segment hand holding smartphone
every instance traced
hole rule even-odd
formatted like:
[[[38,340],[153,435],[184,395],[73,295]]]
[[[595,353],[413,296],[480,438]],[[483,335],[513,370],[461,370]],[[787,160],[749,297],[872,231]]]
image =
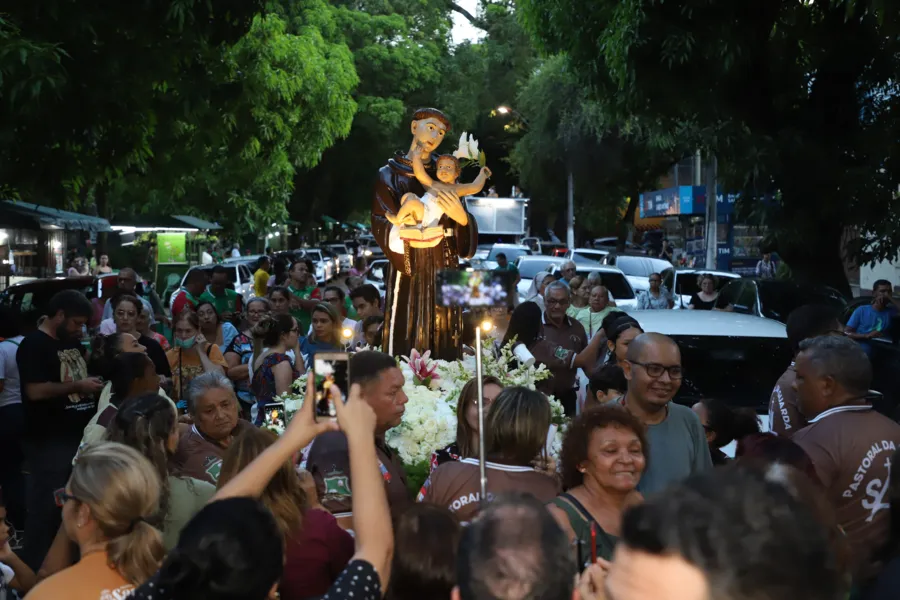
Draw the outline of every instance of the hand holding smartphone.
[[[329,353],[316,353],[313,362],[313,366],[315,413],[315,419],[325,418],[330,419],[335,418],[337,414],[334,405],[334,398],[345,398],[349,388],[349,354],[341,352]],[[334,394],[331,390],[332,386],[337,387],[339,394]]]

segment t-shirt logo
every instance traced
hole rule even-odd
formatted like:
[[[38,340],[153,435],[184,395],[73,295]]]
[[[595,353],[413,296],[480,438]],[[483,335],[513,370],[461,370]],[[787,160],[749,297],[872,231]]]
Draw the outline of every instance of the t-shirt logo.
[[[890,485],[891,460],[889,456],[885,461],[885,466],[887,470],[888,474],[884,482],[879,479],[875,479],[869,482],[866,488],[866,494],[872,500],[862,499],[862,507],[870,511],[869,515],[866,519],[866,523],[871,522],[879,511],[890,507],[890,502],[884,502],[885,495]]]
[[[78,381],[87,378],[88,375],[85,361],[79,349],[71,348],[70,349],[58,350],[57,353],[60,366],[60,382],[64,383]],[[69,403],[79,403],[84,400],[79,393],[73,393],[68,395]]]
[[[212,479],[212,480],[217,482],[222,469],[223,460],[215,456],[210,456],[205,459],[205,471]]]
[[[324,476],[325,496],[337,498],[345,498],[351,496],[351,492],[349,478],[343,472],[337,471],[332,471]]]
[[[124,600],[132,595],[134,588],[133,586],[129,584],[112,590],[102,590],[100,596],[100,600]]]

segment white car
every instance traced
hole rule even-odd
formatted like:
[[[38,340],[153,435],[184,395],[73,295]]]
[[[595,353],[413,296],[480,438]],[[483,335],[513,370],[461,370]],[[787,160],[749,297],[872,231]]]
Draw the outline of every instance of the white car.
[[[565,258],[573,261],[577,264],[594,265],[602,264],[606,256],[610,253],[609,250],[586,248],[577,248],[566,253]]]
[[[635,291],[649,291],[649,276],[654,273],[661,273],[667,269],[672,269],[672,264],[665,260],[650,257],[609,253],[604,259],[603,264],[617,267],[626,275]]]
[[[517,289],[519,293],[520,301],[524,300],[533,282],[534,277],[541,271],[551,272],[554,267],[566,262],[564,258],[541,255],[520,256],[516,263],[521,279],[517,285]]]
[[[315,274],[317,281],[320,285],[329,282],[334,276],[334,268],[333,259],[325,256],[321,250],[316,248],[306,248],[295,251],[300,257],[309,259],[313,261],[315,268]]]
[[[378,289],[382,297],[384,297],[386,292],[385,287],[385,283],[389,275],[390,269],[390,262],[386,259],[378,259],[371,262],[369,271],[366,278],[365,283],[373,285]]]
[[[339,263],[339,272],[349,271],[353,265],[353,254],[344,243],[333,243],[325,246],[331,253],[337,256]]]
[[[601,284],[608,289],[611,300],[615,301],[617,307],[624,310],[637,309],[637,301],[635,292],[629,280],[622,271],[614,267],[604,266],[588,266],[576,264],[576,274],[586,278],[593,272],[599,272],[601,276]],[[551,273],[555,273],[560,270],[561,263],[567,262],[562,258],[560,263],[552,267]]]
[[[228,269],[228,277],[233,289],[241,295],[244,302],[248,301],[254,294],[253,289],[253,274],[247,264],[240,262],[229,262],[222,265]],[[212,265],[196,265],[190,268],[184,275],[180,285],[180,290],[184,286],[188,273],[194,270],[199,270],[204,271],[208,279],[211,277],[213,268],[218,265],[210,264]],[[169,300],[170,308],[175,296],[174,292]]]
[[[739,279],[740,275],[729,272],[689,268],[679,269],[670,268],[662,273],[662,284],[672,295],[675,304],[673,308],[677,310],[686,309],[692,296],[700,290],[699,285],[700,275],[711,274],[716,280],[716,290],[718,291],[733,279]]]

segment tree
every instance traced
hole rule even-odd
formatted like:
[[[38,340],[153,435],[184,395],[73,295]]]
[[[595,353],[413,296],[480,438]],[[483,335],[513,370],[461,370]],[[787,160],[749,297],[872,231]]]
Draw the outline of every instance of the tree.
[[[645,118],[666,135],[673,135],[686,123],[718,157],[722,182],[729,189],[742,191],[741,211],[769,226],[778,249],[798,280],[828,283],[848,291],[842,263],[843,252],[850,251],[861,261],[894,257],[900,244],[900,223],[895,196],[900,180],[897,139],[900,134],[900,13],[879,1],[766,2],[746,3],[723,0],[683,3],[647,3],[636,0],[602,0],[595,2],[522,0],[519,5],[528,28],[547,51],[566,52],[595,97],[610,98],[621,116]],[[869,233],[870,243],[841,248],[841,238],[848,226]]]
[[[572,70],[567,55],[554,55],[544,61],[519,94],[518,105],[528,120],[526,129],[511,155],[511,161],[535,205],[546,211],[564,211],[568,171],[572,171],[575,187],[576,227],[586,233],[599,233],[617,226],[626,196],[633,201],[618,229],[623,245],[627,226],[633,217],[639,192],[646,186],[653,186],[685,149],[670,140],[654,138],[636,126],[625,129],[608,116],[608,106],[592,97]]]
[[[30,199],[59,206],[80,206],[93,197],[101,215],[145,210],[195,212],[252,226],[283,214],[296,168],[314,166],[324,149],[348,131],[355,106],[350,95],[357,82],[350,54],[336,31],[331,10],[324,0],[198,2],[193,0],[141,3],[64,2],[46,0],[19,4],[0,26],[0,97],[6,105],[0,120],[0,179]]]

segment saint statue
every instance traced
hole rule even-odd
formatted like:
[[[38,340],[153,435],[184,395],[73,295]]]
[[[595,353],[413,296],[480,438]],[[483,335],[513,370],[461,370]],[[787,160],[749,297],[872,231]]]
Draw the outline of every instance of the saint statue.
[[[459,308],[445,308],[436,304],[436,276],[439,271],[458,268],[459,258],[472,258],[477,247],[477,226],[474,219],[467,211],[456,188],[449,184],[452,175],[437,173],[437,158],[433,154],[451,128],[449,119],[440,110],[426,108],[415,111],[411,124],[413,140],[407,153],[398,152],[379,170],[372,207],[372,231],[391,266],[389,277],[385,278],[386,298],[383,350],[393,356],[408,355],[411,349],[431,350],[434,358],[456,361],[462,354],[462,314]],[[426,190],[414,171],[414,162],[423,180],[437,183]]]

